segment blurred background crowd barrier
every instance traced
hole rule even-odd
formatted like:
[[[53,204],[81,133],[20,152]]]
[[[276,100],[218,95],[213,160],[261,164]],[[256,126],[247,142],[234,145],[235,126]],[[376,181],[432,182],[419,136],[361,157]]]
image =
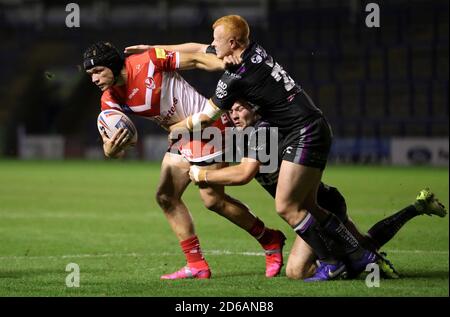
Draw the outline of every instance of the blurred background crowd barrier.
[[[170,1],[123,1],[109,0],[76,2],[80,9],[80,27],[66,27],[66,2],[0,0],[1,69],[0,84],[0,156],[25,159],[44,158],[52,159],[75,158],[99,159],[103,158],[100,138],[96,128],[96,119],[100,109],[100,92],[80,69],[81,55],[84,49],[94,42],[101,40],[111,41],[120,49],[132,44],[172,44],[186,42],[210,43],[212,39],[211,25],[217,17],[228,14],[239,14],[247,19],[251,28],[251,38],[263,45],[299,84],[308,92],[330,121],[335,137],[331,157],[331,162],[360,163],[448,165],[449,89],[449,2],[445,0],[408,0],[374,1],[344,0],[292,0]],[[164,131],[148,120],[133,118],[140,133],[139,144],[129,157],[139,159],[159,160],[166,149],[166,138]],[[181,72],[184,78],[207,97],[212,95],[220,74],[197,71]],[[371,2],[378,3],[380,10],[380,27],[369,28],[366,24],[366,5]]]

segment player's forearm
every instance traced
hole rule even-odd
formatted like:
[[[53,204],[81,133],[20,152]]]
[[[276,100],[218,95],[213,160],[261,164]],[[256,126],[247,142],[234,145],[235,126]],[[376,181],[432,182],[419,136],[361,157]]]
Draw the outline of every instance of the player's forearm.
[[[196,59],[196,63],[195,68],[204,70],[209,71],[221,71],[225,70],[225,65],[224,61],[216,57],[215,55],[211,54],[201,53],[197,53],[196,55],[195,53]]]
[[[253,179],[254,175],[246,173],[241,167],[241,165],[237,165],[228,167],[218,170],[206,170],[205,173],[206,178],[205,180],[208,184],[212,184],[230,186],[237,186],[244,185],[248,183]]]
[[[195,129],[199,130],[211,125],[216,119],[215,117],[211,119],[208,115],[201,113],[197,113],[199,114],[192,115],[181,121],[177,123],[170,126],[169,129],[170,133],[174,133],[174,132],[183,130],[187,130],[191,132]]]
[[[193,115],[189,116],[185,119],[169,127],[169,139],[173,141],[179,139],[179,136],[187,132],[198,131],[203,129],[211,125],[216,120],[221,116],[222,110],[217,107],[212,103],[208,101],[208,103],[201,113],[197,113]]]
[[[243,159],[240,164],[232,166],[217,170],[202,169],[197,166],[191,166],[189,173],[191,180],[196,183],[203,183],[219,185],[232,186],[237,186],[246,184],[250,182],[255,176],[259,170],[260,162],[256,160],[244,158]]]
[[[170,51],[175,51],[185,53],[205,53],[208,46],[207,44],[196,43],[190,42],[192,43],[186,43],[174,45],[152,45],[156,48],[161,48]]]
[[[214,54],[198,53],[180,53],[179,69],[182,70],[195,69],[199,69],[209,71],[223,71],[225,68],[225,63],[221,60],[217,58]]]

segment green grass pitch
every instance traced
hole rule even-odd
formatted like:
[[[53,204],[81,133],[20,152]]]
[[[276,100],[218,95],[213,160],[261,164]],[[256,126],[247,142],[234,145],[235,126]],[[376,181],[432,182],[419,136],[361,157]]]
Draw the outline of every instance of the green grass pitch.
[[[190,185],[184,197],[194,217],[197,232],[207,259],[212,269],[213,279],[206,280],[159,281],[159,275],[175,270],[184,265],[184,259],[177,240],[156,203],[154,195],[159,176],[158,163],[127,161],[89,162],[79,161],[43,162],[0,161],[0,296],[230,296],[249,297],[296,296],[449,296],[448,218],[421,216],[408,223],[384,249],[403,277],[397,280],[381,280],[380,287],[367,288],[364,277],[350,281],[335,281],[311,284],[286,279],[284,271],[280,277],[270,279],[264,278],[264,257],[258,244],[248,234],[202,206],[195,187]],[[325,181],[338,187],[347,198],[349,213],[363,231],[379,220],[412,202],[420,189],[429,186],[448,208],[448,168],[417,168],[329,166],[325,173]],[[273,200],[254,181],[245,187],[229,187],[227,192],[245,202],[268,226],[282,229],[289,238],[284,252],[286,259],[295,234],[275,213]],[[66,288],[66,266],[70,263],[77,263],[80,269],[80,287]]]

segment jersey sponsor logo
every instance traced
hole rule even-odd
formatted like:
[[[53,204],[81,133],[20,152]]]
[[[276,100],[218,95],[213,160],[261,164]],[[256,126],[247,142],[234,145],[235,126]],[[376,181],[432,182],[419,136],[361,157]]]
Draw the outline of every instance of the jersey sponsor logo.
[[[294,147],[291,146],[287,147],[284,151],[285,153],[290,154],[292,153],[293,148]]]
[[[128,99],[132,99],[137,93],[139,90],[139,88],[134,88],[128,97]]]
[[[173,99],[173,103],[170,108],[170,109],[166,111],[162,111],[159,116],[154,116],[153,119],[156,122],[161,125],[163,124],[167,124],[171,119],[176,113],[176,106],[178,102],[178,99],[174,97]]]
[[[166,113],[162,115],[162,122],[168,122],[171,118],[176,112],[176,108],[175,104],[173,104],[170,109]]]
[[[260,46],[256,46],[255,50],[256,54],[257,54],[264,58],[267,57],[267,52]]]
[[[251,62],[257,64],[261,63],[263,59],[261,55],[257,54],[254,54],[251,58]]]
[[[215,93],[217,97],[217,98],[221,99],[226,96],[227,96],[227,90],[226,92],[227,86],[227,84],[220,80],[219,80]]]
[[[164,49],[159,48],[155,48],[156,56],[156,57],[160,59],[164,59],[166,58],[166,54]]]
[[[234,73],[231,72],[227,70],[225,72],[226,75],[231,77],[235,79],[241,79],[242,77],[241,75]],[[245,66],[244,69],[245,71]]]
[[[144,82],[146,87],[148,88],[146,89],[155,89],[155,82],[153,78],[151,77],[147,77]]]

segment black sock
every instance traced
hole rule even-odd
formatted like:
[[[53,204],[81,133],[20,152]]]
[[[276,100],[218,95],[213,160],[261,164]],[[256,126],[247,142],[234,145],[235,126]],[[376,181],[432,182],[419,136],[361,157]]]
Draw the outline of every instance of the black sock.
[[[335,242],[342,248],[345,254],[349,255],[350,258],[358,258],[362,254],[363,250],[360,246],[357,240],[350,232],[340,220],[335,215],[330,213],[327,219],[322,225],[323,230],[330,235]]]
[[[298,224],[294,226],[294,230],[313,250],[318,259],[323,262],[329,263],[333,263],[337,262],[337,260],[331,251],[334,247],[335,243],[330,239],[326,237],[326,235],[322,234],[322,230],[319,225],[313,217],[309,214]]]
[[[368,233],[372,240],[376,243],[378,248],[380,248],[394,237],[395,235],[402,227],[405,224],[410,220],[419,214],[413,204],[409,206],[394,214],[380,221],[373,226],[369,229]]]

